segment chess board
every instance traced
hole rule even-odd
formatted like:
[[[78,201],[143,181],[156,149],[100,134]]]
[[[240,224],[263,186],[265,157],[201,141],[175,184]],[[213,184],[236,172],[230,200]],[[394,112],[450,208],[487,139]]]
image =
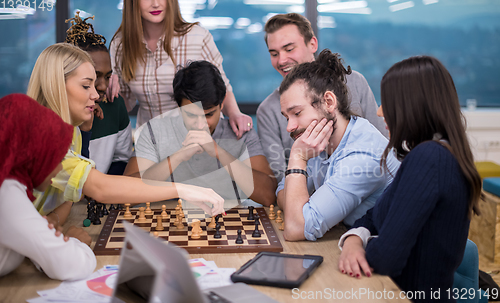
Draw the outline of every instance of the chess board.
[[[115,210],[111,211],[94,246],[94,254],[99,255],[119,255],[124,244],[125,236],[123,221],[127,221],[151,233],[157,232],[160,240],[167,241],[185,249],[190,253],[241,253],[267,251],[282,252],[283,248],[278,237],[264,208],[255,208],[254,213],[258,214],[260,222],[259,229],[261,238],[253,238],[252,234],[255,229],[254,220],[247,220],[249,210],[246,208],[236,208],[226,211],[227,215],[221,217],[218,221],[221,227],[219,231],[222,237],[218,239],[214,239],[215,229],[206,226],[211,222],[211,217],[202,210],[193,210],[185,209],[183,218],[184,228],[178,229],[175,225],[176,216],[174,209],[167,209],[168,218],[163,218],[164,231],[156,231],[156,216],[161,214],[162,209],[152,209],[154,214],[146,216],[146,222],[138,223],[139,209],[130,209],[134,219],[124,219],[125,210]],[[202,233],[200,239],[191,239],[191,221],[198,218],[201,222]],[[236,244],[237,232],[241,228],[243,244]]]

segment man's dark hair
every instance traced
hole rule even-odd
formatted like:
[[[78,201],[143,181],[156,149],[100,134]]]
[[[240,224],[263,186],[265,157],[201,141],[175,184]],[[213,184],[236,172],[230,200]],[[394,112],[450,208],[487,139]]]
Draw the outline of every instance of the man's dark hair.
[[[211,63],[207,61],[192,61],[185,67],[177,71],[173,81],[173,93],[174,99],[180,107],[183,99],[186,99],[194,103],[200,100],[204,110],[206,110],[222,104],[226,94],[226,86],[223,80],[219,69]]]
[[[313,107],[319,107],[320,104],[326,91],[330,91],[334,93],[337,99],[337,108],[340,113],[345,119],[349,120],[351,116],[356,115],[350,110],[350,105],[348,89],[346,83],[346,76],[352,72],[349,65],[346,69],[343,65],[339,53],[333,53],[328,49],[324,49],[315,61],[300,64],[294,67],[290,73],[286,75],[279,88],[279,93],[282,94],[289,89],[291,85],[298,81],[303,81],[307,87],[307,93],[311,98]]]

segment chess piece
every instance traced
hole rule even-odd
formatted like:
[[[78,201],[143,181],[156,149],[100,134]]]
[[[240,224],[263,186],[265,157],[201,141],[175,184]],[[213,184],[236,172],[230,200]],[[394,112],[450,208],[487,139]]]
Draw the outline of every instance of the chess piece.
[[[270,208],[269,215],[269,219],[274,220],[276,217],[276,213],[274,211],[274,205],[271,205]]]
[[[97,209],[96,211],[100,219],[101,218],[104,216],[103,209],[103,204],[99,203],[96,203],[96,209]]]
[[[160,215],[156,216],[157,222],[157,224],[155,230],[160,231],[164,230],[164,228],[162,222],[162,217],[163,216]]]
[[[178,202],[179,209],[180,207],[182,210],[182,201],[179,197]]]
[[[255,238],[260,238],[261,236],[259,229],[259,219],[256,219],[255,222],[255,229],[252,234],[252,237]]]
[[[83,220],[83,226],[86,227],[90,226],[92,222],[92,221],[86,218],[86,219]]]
[[[279,210],[277,212],[277,217],[275,222],[277,223],[281,223],[283,222],[282,215],[281,217],[282,212],[283,211]]]
[[[219,223],[217,221],[216,226],[216,231],[214,235],[215,240],[216,239],[220,239],[221,237],[220,231],[219,231],[221,227]]]
[[[123,205],[121,204],[117,204],[116,209],[119,210],[123,210]]]
[[[106,205],[103,204],[102,207],[102,211],[104,216],[110,215],[109,214],[109,212],[107,208],[106,209]]]
[[[115,207],[114,204],[111,204],[109,208],[109,212],[110,212],[113,210],[119,209]]]
[[[168,217],[168,215],[166,211],[166,205],[162,205],[162,210],[161,215],[163,219],[167,219]]]
[[[211,220],[208,226],[210,228],[214,229],[216,226],[215,220],[215,216],[212,216]]]
[[[200,236],[202,232],[202,230],[200,226],[200,220],[196,219],[195,218],[192,222],[192,229],[191,238],[194,239],[200,239]]]
[[[152,215],[153,213],[151,209],[150,204],[149,202],[146,203],[146,207],[145,214],[148,215]]]
[[[138,222],[143,223],[145,223],[146,222],[145,209],[144,207],[139,207],[139,215]]]
[[[285,222],[283,221],[279,228],[279,230],[284,231],[285,226]]]
[[[93,211],[93,204],[90,202],[88,202],[87,207],[87,213],[88,211],[87,219],[91,220],[94,218],[92,217]]]
[[[179,215],[177,215],[176,218],[175,227],[176,225],[177,229],[183,229],[184,227],[184,225],[182,221],[182,217]]]
[[[124,214],[124,218],[127,219],[132,219],[133,217],[133,216],[130,210],[130,204],[125,204],[126,210]]]
[[[248,214],[247,220],[249,220],[253,221],[255,219],[254,216],[254,207],[252,206],[250,206],[248,207],[249,211],[249,216]]]
[[[101,223],[98,211],[98,208],[96,207],[94,208],[92,224],[95,225],[100,225]]]
[[[240,229],[238,229],[237,234],[238,234],[237,238],[235,242],[237,244],[242,244],[244,243],[241,235],[242,234],[242,230]]]

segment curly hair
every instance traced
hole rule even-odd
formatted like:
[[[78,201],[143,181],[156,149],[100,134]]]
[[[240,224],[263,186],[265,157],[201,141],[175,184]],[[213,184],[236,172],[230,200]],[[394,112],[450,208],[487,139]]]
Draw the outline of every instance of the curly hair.
[[[64,22],[71,23],[71,27],[67,30],[67,34],[65,42],[79,47],[83,50],[88,51],[104,51],[108,52],[106,45],[106,40],[104,36],[97,34],[95,34],[94,29],[92,24],[85,22],[89,19],[94,19],[94,16],[88,17],[84,19],[80,17],[79,13],[81,12],[77,11],[74,18],[69,19]]]

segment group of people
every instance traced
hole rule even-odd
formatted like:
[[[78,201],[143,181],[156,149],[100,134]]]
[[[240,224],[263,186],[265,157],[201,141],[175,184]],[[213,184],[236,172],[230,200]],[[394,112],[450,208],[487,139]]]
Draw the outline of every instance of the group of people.
[[[405,291],[452,288],[454,272],[462,260],[471,216],[477,214],[481,183],[466,136],[456,90],[449,72],[437,59],[427,56],[411,57],[395,64],[384,76],[381,83],[381,105],[379,109],[364,76],[345,65],[339,55],[325,49],[316,57],[318,42],[308,20],[299,14],[280,14],[269,18],[264,29],[272,65],[284,78],[280,86],[261,103],[257,111],[258,133],[254,132],[251,117],[241,114],[222,66],[222,58],[209,32],[197,24],[183,21],[177,0],[125,0],[121,24],[107,50],[105,38],[95,33],[90,23],[76,15],[65,42],[50,46],[41,53],[36,63],[25,95],[13,94],[0,99],[3,126],[0,135],[2,164],[0,168],[0,224],[16,232],[0,237],[0,276],[11,272],[27,256],[51,278],[64,280],[84,278],[94,270],[97,261],[89,247],[90,238],[82,228],[71,227],[62,237],[61,230],[73,204],[88,196],[102,203],[140,203],[182,198],[214,215],[224,213],[225,201],[249,199],[266,206],[277,203],[285,214],[284,238],[289,241],[316,240],[338,223],[350,228],[340,239],[339,271],[354,277],[371,276],[373,272],[388,275]],[[139,103],[135,152],[127,110],[135,106],[137,99]],[[19,216],[10,216],[14,209]]]

